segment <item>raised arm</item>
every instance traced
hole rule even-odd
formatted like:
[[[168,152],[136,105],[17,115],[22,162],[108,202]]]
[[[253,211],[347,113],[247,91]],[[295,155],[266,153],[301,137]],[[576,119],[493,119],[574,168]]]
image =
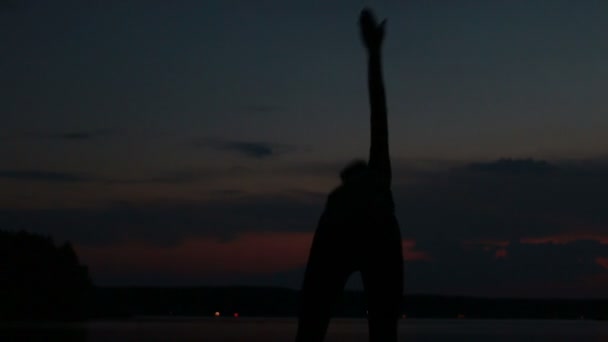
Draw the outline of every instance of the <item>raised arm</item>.
[[[385,20],[378,24],[369,9],[364,9],[361,13],[359,24],[361,29],[362,38],[368,54],[368,80],[369,96],[371,113],[370,117],[371,131],[371,138],[369,162],[368,164],[370,169],[379,179],[383,185],[390,187],[391,183],[391,167],[389,151],[388,136],[387,110],[385,93],[382,75],[381,60],[381,47],[384,36]]]

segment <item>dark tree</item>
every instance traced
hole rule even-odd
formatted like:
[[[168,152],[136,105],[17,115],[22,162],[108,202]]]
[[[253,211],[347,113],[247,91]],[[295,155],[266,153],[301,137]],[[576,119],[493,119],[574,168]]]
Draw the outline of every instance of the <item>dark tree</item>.
[[[0,231],[0,304],[0,320],[79,320],[87,318],[92,286],[87,267],[80,264],[72,245],[68,242],[61,246],[56,246],[51,238],[23,231],[17,232]]]

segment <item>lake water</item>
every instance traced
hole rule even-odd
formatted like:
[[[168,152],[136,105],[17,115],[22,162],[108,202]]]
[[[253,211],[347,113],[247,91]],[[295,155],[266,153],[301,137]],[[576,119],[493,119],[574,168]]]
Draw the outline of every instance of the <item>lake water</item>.
[[[95,342],[110,341],[114,342],[135,341],[188,341],[229,342],[294,341],[297,320],[287,318],[151,318],[120,321],[96,321],[83,324],[0,324],[0,341],[42,341]],[[400,341],[416,342],[425,341],[466,341],[470,342],[485,341],[497,342],[506,341],[533,341],[544,342],[579,341],[608,342],[608,322],[594,321],[518,320],[425,320],[407,319],[400,322]],[[326,342],[349,341],[367,341],[367,322],[363,319],[333,319]]]

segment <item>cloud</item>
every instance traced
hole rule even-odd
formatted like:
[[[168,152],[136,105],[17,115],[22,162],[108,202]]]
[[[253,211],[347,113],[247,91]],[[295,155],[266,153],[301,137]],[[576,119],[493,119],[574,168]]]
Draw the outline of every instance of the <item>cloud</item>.
[[[224,167],[214,168],[208,167],[204,168],[196,167],[187,167],[170,171],[160,172],[156,175],[144,176],[137,178],[115,178],[99,179],[99,181],[109,184],[123,184],[127,185],[132,184],[173,184],[171,185],[193,183],[203,181],[216,180],[222,178],[227,178],[231,177],[236,178],[241,177],[246,174],[253,174],[255,171],[247,167],[237,166],[230,167]],[[233,191],[240,191],[236,189],[232,189]]]
[[[68,142],[87,142],[96,139],[103,138],[118,134],[114,131],[109,129],[98,129],[96,130],[84,130],[57,132],[22,132],[0,137],[0,141],[4,140],[8,141],[31,140],[48,140]]]
[[[0,170],[0,178],[19,181],[34,181],[57,182],[85,182],[111,184],[176,184],[196,182],[209,174],[208,170],[201,170],[197,172],[189,171],[177,172],[154,176],[148,178],[132,179],[108,178],[100,177],[69,172],[38,170]]]
[[[58,140],[76,142],[83,141],[87,141],[98,138],[108,136],[115,133],[111,131],[106,129],[99,129],[101,130],[85,131],[73,131],[47,135],[43,136],[51,139]]]
[[[90,181],[91,179],[86,176],[81,175],[73,173],[36,170],[0,170],[0,178],[24,181],[35,181],[58,182],[81,182]]]
[[[457,167],[431,173],[424,177],[419,177],[417,182],[397,185],[393,188],[398,216],[403,225],[410,228],[403,231],[418,241],[433,240],[439,237],[457,240],[485,239],[516,240],[522,237],[546,236],[564,232],[583,231],[589,234],[598,233],[608,235],[608,211],[604,200],[608,193],[608,166],[600,163],[550,163],[535,161],[519,161],[509,162],[499,161],[493,164]]]
[[[556,170],[557,167],[545,161],[530,159],[510,159],[506,158],[493,162],[487,163],[472,163],[467,167],[472,171],[506,174],[546,174]]]
[[[220,178],[231,177],[239,177],[245,174],[249,174],[255,172],[248,168],[235,166],[226,168],[186,168],[165,172],[161,172],[155,175],[145,176],[137,178],[130,178],[108,177],[100,175],[90,174],[83,174],[66,171],[28,170],[0,170],[0,179],[6,179],[20,181],[73,182],[82,182],[97,183],[109,185],[126,185],[149,184],[168,184],[172,185],[194,183],[211,179],[216,180]],[[233,193],[238,189],[231,189]]]
[[[253,104],[248,106],[247,107],[246,105],[245,110],[252,112],[263,113],[270,113],[284,110],[284,108],[280,106],[275,105],[263,104]]]
[[[227,141],[207,139],[204,141],[195,145],[202,146],[222,152],[228,152],[237,154],[245,157],[257,159],[264,159],[277,156],[294,150],[295,148],[291,146],[269,142],[243,141]]]
[[[115,178],[106,180],[103,182],[110,184],[122,184],[126,185],[133,184],[177,184],[194,183],[206,178],[210,173],[205,170],[198,171],[187,171],[168,173],[150,177],[135,178],[129,179]]]
[[[72,132],[68,133],[65,133],[54,136],[53,137],[53,138],[61,140],[79,141],[82,140],[90,140],[93,136],[91,133],[87,132]]]
[[[242,195],[240,196],[224,196],[213,201],[159,201],[144,203],[134,203],[120,202],[92,208],[50,209],[0,209],[0,227],[11,229],[18,229],[22,228],[86,244],[109,244],[126,239],[135,239],[161,245],[170,245],[194,237],[210,237],[227,241],[249,232],[313,232],[323,203],[288,195],[268,195],[264,196]]]
[[[271,156],[275,154],[274,147],[272,144],[260,142],[227,142],[218,148],[226,150],[237,152],[245,156],[256,158],[263,158]]]

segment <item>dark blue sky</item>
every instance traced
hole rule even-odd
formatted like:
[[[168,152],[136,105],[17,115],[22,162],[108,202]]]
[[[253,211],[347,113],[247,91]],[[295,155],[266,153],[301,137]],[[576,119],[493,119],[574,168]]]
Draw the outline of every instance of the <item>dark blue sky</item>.
[[[380,17],[389,17],[384,58],[397,205],[410,266],[410,291],[537,295],[546,293],[608,295],[586,283],[598,283],[608,267],[608,212],[601,199],[608,195],[607,152],[608,118],[605,91],[608,87],[608,3],[604,1],[171,1],[22,1],[4,1],[0,7],[0,98],[0,212],[5,229],[26,228],[74,241],[98,283],[182,284],[203,283],[270,283],[297,287],[310,237],[328,191],[338,183],[337,171],[349,160],[367,156],[368,136],[365,60],[355,21],[363,5],[373,6]],[[458,262],[472,275],[450,289],[439,286]],[[531,274],[549,274],[539,281],[525,275],[527,258],[543,260]],[[203,245],[217,256],[201,255],[186,268],[174,265],[188,261]],[[490,283],[506,273],[518,275],[501,290]],[[557,261],[565,274],[551,273]],[[580,243],[597,244],[592,248],[576,249]],[[562,284],[550,291],[541,283]]]

